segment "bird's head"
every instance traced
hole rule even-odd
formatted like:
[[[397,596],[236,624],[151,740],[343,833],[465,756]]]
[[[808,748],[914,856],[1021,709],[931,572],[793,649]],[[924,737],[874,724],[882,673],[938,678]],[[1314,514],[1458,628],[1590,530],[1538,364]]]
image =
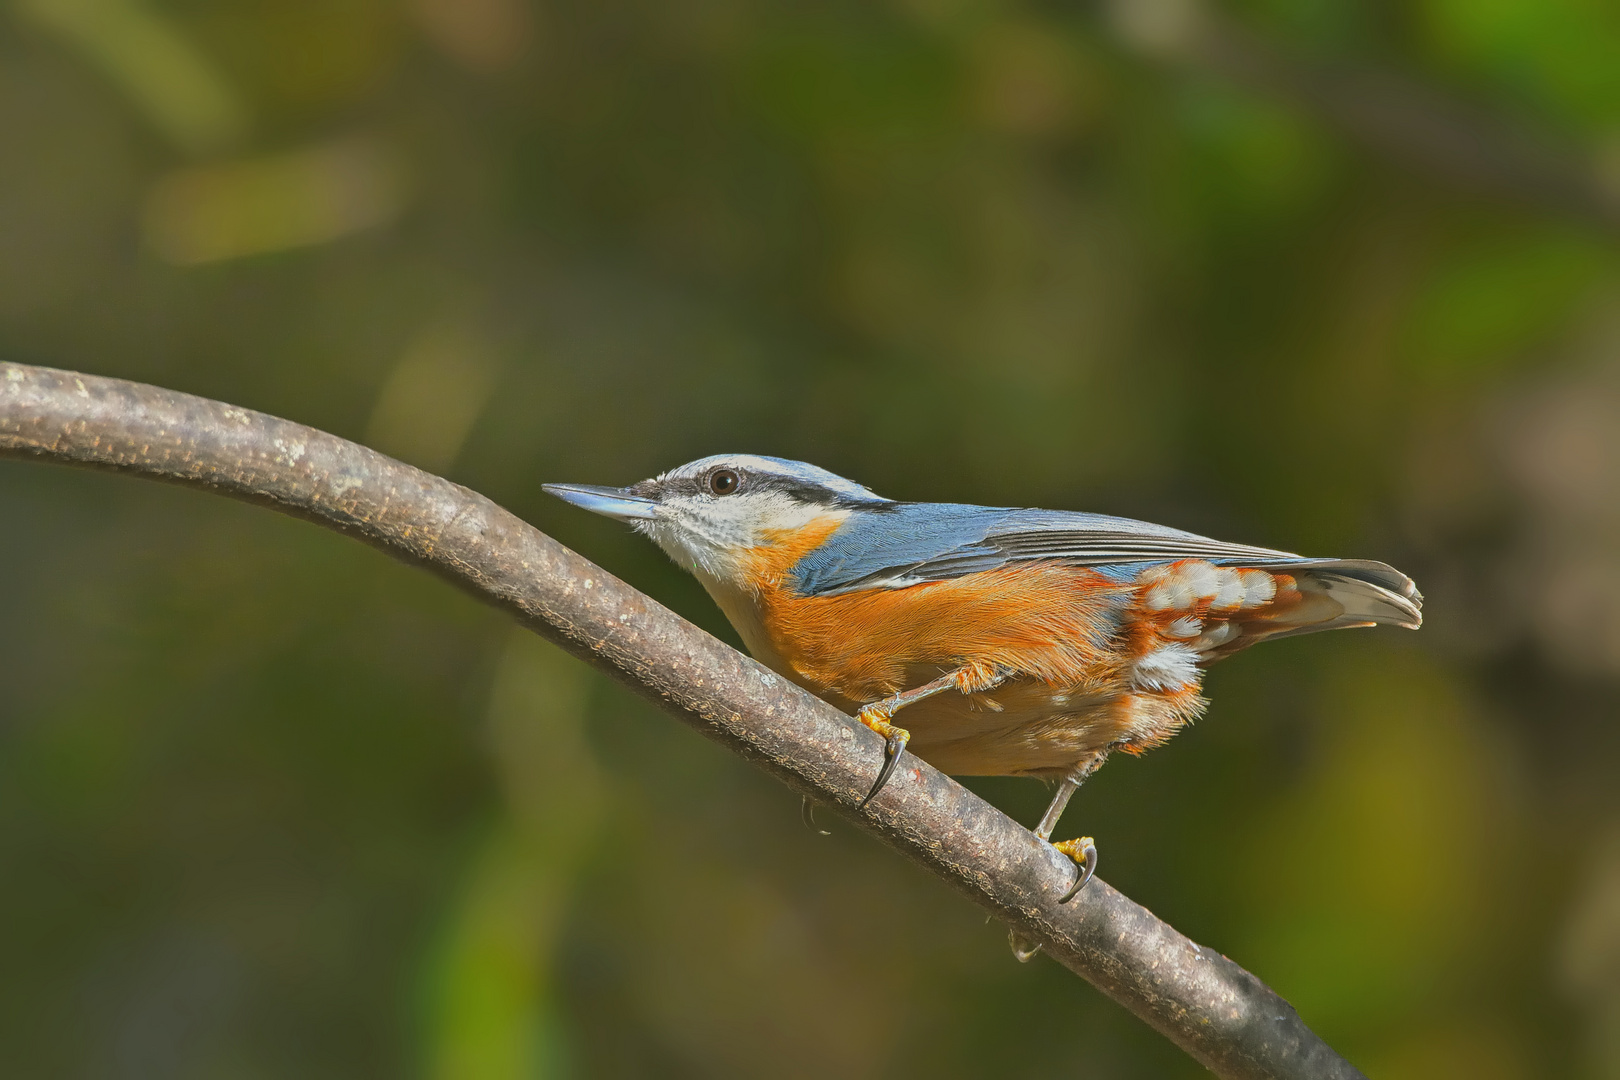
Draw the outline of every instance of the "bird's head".
[[[756,553],[786,544],[811,526],[841,522],[848,514],[890,503],[864,487],[808,463],[755,455],[716,455],[688,463],[651,479],[622,488],[564,484],[544,484],[544,490],[584,509],[624,521],[656,542],[671,558],[706,582],[738,588],[752,588],[749,575],[757,564]]]

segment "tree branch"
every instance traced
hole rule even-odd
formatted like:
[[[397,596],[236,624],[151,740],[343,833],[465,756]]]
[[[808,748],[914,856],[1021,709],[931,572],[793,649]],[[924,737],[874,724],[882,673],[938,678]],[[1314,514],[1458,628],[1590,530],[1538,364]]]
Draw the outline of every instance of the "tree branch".
[[[974,794],[910,755],[866,813],[854,811],[881,756],[881,740],[840,712],[750,660],[480,495],[335,436],[267,415],[147,385],[28,366],[0,364],[0,457],[34,458],[136,474],[260,503],[358,538],[396,558],[431,569],[644,695],[669,714],[758,765],[797,791],[826,803],[1045,948],[1047,953],[1143,1019],[1222,1078],[1350,1078],[1362,1076],[1305,1026],[1291,1006],[1253,976],[1217,953],[1202,948],[1098,879],[1068,905],[1057,904],[1074,874],[1070,862]]]

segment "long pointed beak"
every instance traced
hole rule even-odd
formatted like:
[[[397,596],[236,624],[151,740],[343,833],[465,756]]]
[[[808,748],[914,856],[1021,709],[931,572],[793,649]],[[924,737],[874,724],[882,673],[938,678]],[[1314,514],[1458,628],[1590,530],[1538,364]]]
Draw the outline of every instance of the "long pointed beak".
[[[619,520],[650,520],[654,518],[657,504],[654,500],[630,493],[625,489],[600,486],[565,484],[543,484],[543,490],[583,509]]]

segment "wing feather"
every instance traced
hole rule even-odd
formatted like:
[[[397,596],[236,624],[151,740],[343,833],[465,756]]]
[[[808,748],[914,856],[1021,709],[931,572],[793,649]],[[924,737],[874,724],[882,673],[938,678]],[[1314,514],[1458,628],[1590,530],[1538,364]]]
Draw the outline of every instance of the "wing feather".
[[[1072,564],[1105,567],[1198,558],[1225,565],[1262,565],[1300,560],[1294,553],[1228,543],[1150,523],[1102,515],[1036,510],[1016,510],[945,504],[897,504],[881,512],[855,516],[797,569],[802,589],[819,595],[879,587],[897,587],[989,571],[1016,561],[1061,560]]]
[[[988,571],[1021,561],[1058,560],[1075,565],[1131,570],[1147,564],[1194,558],[1225,566],[1284,569],[1340,581],[1360,602],[1351,606],[1377,608],[1377,621],[1416,621],[1421,598],[1412,580],[1384,563],[1360,560],[1311,559],[1281,550],[1225,542],[1147,522],[1090,513],[992,508],[955,504],[896,503],[880,511],[854,515],[830,539],[793,569],[800,590],[811,595],[827,595],[872,588],[897,588]]]

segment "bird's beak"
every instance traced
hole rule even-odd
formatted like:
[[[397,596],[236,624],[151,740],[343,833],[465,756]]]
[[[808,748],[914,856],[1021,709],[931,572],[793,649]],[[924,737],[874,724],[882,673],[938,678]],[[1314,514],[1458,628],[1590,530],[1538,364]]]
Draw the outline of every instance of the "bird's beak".
[[[650,520],[654,518],[657,505],[655,500],[631,493],[628,489],[572,484],[543,484],[543,490],[583,509],[619,520]]]

